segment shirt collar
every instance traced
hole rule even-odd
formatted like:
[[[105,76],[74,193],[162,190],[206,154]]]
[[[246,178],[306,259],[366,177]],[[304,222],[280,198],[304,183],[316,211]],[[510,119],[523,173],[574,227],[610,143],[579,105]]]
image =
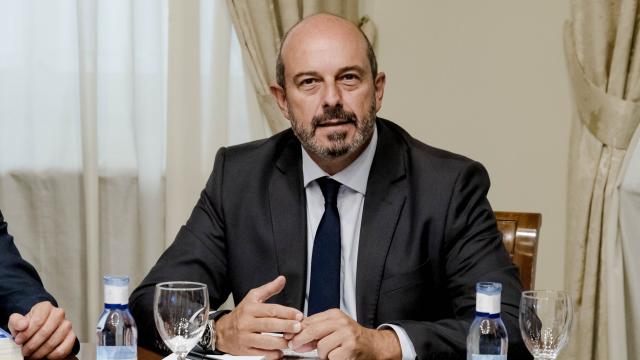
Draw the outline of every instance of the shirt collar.
[[[377,144],[377,126],[374,126],[374,131],[371,140],[365,149],[356,160],[344,169],[332,176],[328,174],[317,165],[311,158],[302,145],[302,163],[304,184],[305,188],[313,181],[322,177],[329,177],[352,189],[364,195],[366,192],[367,183]]]

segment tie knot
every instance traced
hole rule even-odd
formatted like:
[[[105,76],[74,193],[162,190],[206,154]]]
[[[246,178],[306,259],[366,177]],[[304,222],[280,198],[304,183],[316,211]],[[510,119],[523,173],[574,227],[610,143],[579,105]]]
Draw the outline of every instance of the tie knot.
[[[338,182],[330,178],[326,177],[323,177],[316,180],[319,184],[326,203],[331,204],[337,204],[337,199],[338,193],[341,183]]]

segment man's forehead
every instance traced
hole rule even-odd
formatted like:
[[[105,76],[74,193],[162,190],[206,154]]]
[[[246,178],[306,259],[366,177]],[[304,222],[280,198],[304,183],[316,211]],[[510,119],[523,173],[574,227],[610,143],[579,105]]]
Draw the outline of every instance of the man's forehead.
[[[346,46],[353,48],[355,44],[359,44],[366,55],[367,44],[363,34],[361,34],[359,29],[352,22],[334,15],[326,14],[317,14],[306,18],[292,28],[288,33],[282,44],[282,49],[281,54],[284,59],[289,52],[297,53],[318,45],[319,42],[343,43]]]

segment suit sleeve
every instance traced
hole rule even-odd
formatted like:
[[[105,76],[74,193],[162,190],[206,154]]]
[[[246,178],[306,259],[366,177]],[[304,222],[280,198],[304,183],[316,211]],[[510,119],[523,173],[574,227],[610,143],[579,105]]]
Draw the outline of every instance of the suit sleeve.
[[[0,325],[3,329],[7,330],[8,319],[11,314],[16,313],[24,314],[28,313],[33,305],[43,301],[50,301],[53,305],[57,306],[55,299],[45,290],[38,274],[33,266],[23,259],[15,245],[13,237],[8,232],[8,226],[0,211]]]
[[[488,174],[482,165],[476,162],[470,162],[457,176],[446,214],[446,232],[441,252],[446,296],[453,311],[454,317],[432,322],[406,320],[394,322],[403,327],[411,339],[419,359],[464,359],[466,352],[466,338],[470,324],[475,315],[475,283],[482,281],[500,282],[503,286],[501,302],[501,317],[507,329],[509,340],[508,359],[527,359],[531,358],[522,341],[518,324],[518,310],[522,287],[517,272],[502,242],[501,237],[496,225],[495,217],[486,196],[490,185]]]
[[[226,299],[230,292],[227,276],[226,246],[224,216],[222,208],[222,193],[225,149],[221,148],[217,153],[213,171],[190,217],[185,225],[181,227],[173,243],[167,248],[142,282],[132,293],[129,300],[129,305],[139,329],[146,329],[139,332],[138,345],[163,353],[168,352],[157,332],[154,321],[153,310],[153,299],[156,284],[165,281],[193,281],[207,284],[210,298],[210,307],[214,309],[220,306]]]
[[[22,258],[14,242],[13,238],[8,232],[8,225],[4,220],[0,210],[0,327],[8,331],[8,322],[10,315],[14,313],[25,314],[29,312],[34,305],[40,302],[48,301],[57,307],[58,305],[54,297],[46,291],[38,274],[34,267]],[[80,348],[80,344],[77,337],[70,354],[77,354]]]

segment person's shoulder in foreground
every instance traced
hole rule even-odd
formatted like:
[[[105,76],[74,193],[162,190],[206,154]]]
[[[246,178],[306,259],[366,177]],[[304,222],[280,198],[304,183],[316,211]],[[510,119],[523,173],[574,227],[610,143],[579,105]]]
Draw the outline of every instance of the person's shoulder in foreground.
[[[0,327],[9,331],[18,345],[22,345],[23,356],[38,359],[42,358],[55,359],[62,359],[79,351],[79,343],[74,332],[70,321],[66,319],[64,310],[58,307],[56,301],[44,288],[39,276],[33,266],[23,259],[15,245],[13,238],[8,232],[8,226],[0,210],[0,280]]]

